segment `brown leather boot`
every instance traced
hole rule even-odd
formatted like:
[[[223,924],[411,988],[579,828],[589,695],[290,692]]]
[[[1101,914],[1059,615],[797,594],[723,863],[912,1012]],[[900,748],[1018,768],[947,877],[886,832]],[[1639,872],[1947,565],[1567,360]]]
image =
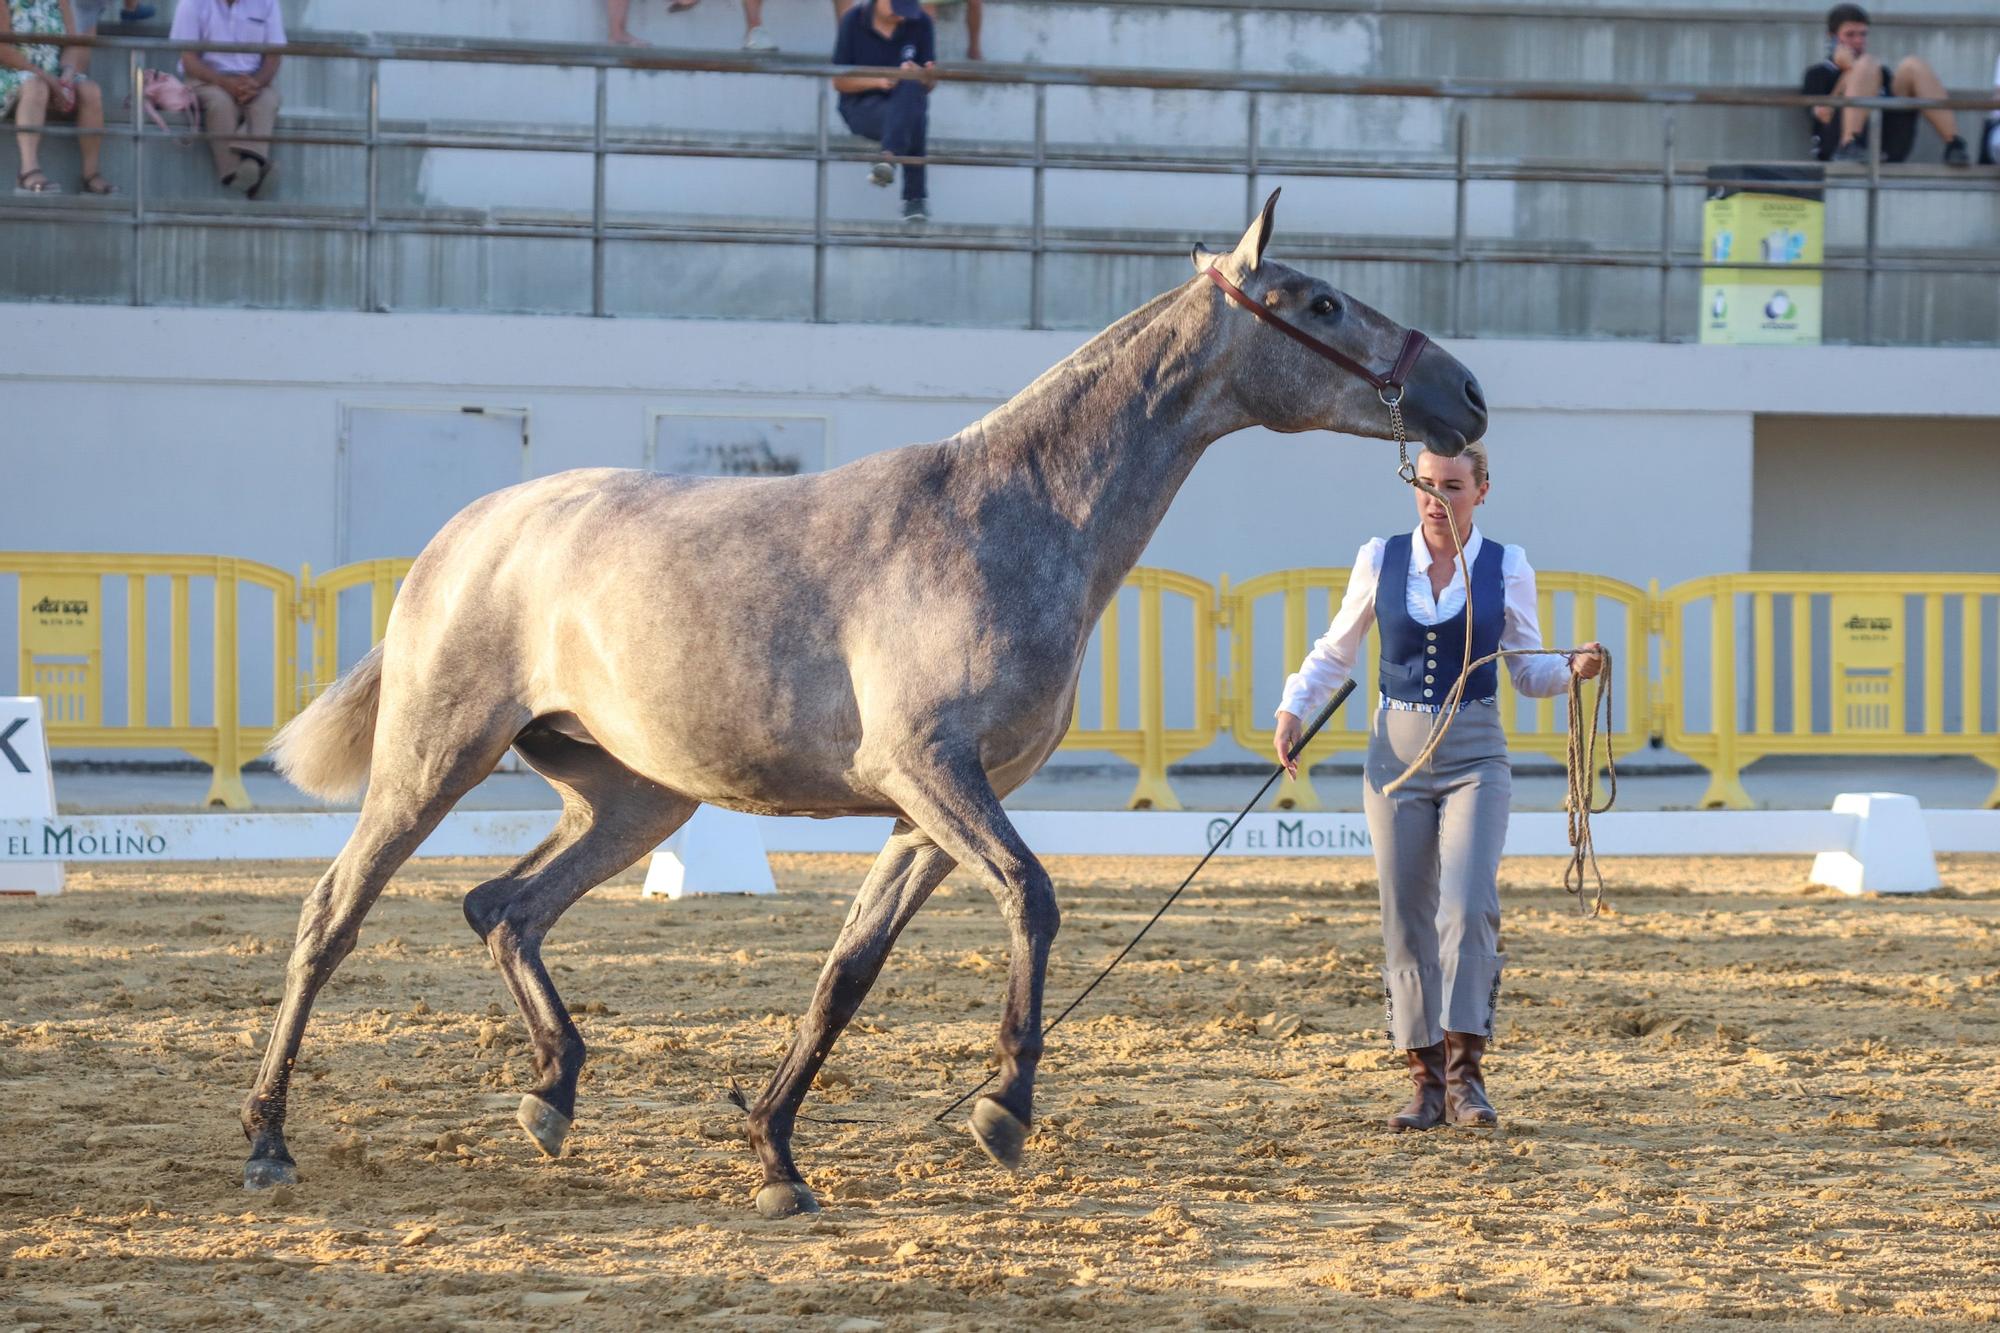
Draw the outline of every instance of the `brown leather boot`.
[[[1486,1038],[1477,1035],[1447,1031],[1445,1038],[1446,1119],[1454,1126],[1474,1128],[1492,1128],[1498,1126],[1499,1118],[1487,1098],[1480,1064],[1486,1047]]]
[[[1446,1046],[1440,1043],[1428,1047],[1407,1049],[1405,1053],[1415,1090],[1409,1102],[1402,1110],[1388,1118],[1387,1124],[1394,1131],[1428,1130],[1443,1123],[1446,1094]]]

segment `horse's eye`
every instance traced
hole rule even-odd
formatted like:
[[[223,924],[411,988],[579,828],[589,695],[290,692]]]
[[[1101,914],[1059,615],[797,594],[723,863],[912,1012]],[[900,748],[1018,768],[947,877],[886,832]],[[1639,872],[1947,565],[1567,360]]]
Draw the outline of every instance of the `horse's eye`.
[[[1323,295],[1315,300],[1311,306],[1311,311],[1316,315],[1324,317],[1333,315],[1338,309],[1337,304],[1332,297]]]

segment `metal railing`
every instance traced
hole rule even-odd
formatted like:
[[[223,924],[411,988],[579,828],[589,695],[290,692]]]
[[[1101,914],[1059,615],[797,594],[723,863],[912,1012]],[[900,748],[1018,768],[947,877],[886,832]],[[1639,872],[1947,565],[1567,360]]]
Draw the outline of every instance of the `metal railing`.
[[[2000,275],[2000,254],[1884,254],[1880,241],[1880,198],[1901,189],[1993,191],[1991,181],[1962,172],[1882,173],[1881,116],[1887,111],[2000,109],[1992,96],[1844,99],[1765,89],[1351,77],[1247,72],[996,64],[961,65],[928,72],[943,84],[1026,86],[1033,96],[1033,140],[1023,148],[962,147],[926,154],[924,165],[1027,169],[1032,175],[1030,220],[1023,235],[923,234],[829,225],[827,174],[831,164],[872,162],[877,153],[836,143],[830,78],[842,74],[917,76],[883,69],[856,70],[798,58],[535,43],[460,44],[413,39],[293,42],[284,47],[37,34],[19,44],[93,46],[123,53],[135,91],[148,53],[234,52],[362,62],[366,69],[366,113],[360,132],[289,130],[273,136],[274,144],[352,147],[366,154],[360,216],[187,213],[154,207],[138,147],[151,138],[136,94],[126,123],[105,131],[132,140],[136,152],[128,207],[115,211],[60,200],[0,205],[0,219],[63,219],[131,227],[129,301],[149,302],[142,232],[149,227],[241,228],[360,234],[362,254],[354,306],[380,309],[378,238],[390,236],[589,240],[592,252],[589,314],[606,315],[605,248],[612,242],[701,242],[812,247],[812,319],[826,320],[828,251],[853,247],[1019,253],[1030,257],[1028,326],[1046,327],[1046,263],[1050,255],[1158,256],[1161,240],[1051,234],[1045,181],[1049,171],[1149,172],[1241,177],[1247,210],[1254,210],[1269,177],[1453,182],[1455,198],[1450,242],[1429,247],[1291,240],[1287,252],[1305,259],[1449,266],[1452,274],[1444,333],[1464,334],[1468,276],[1482,265],[1531,265],[1652,271],[1658,274],[1658,341],[1672,341],[1671,278],[1681,270],[1768,270],[1769,263],[1711,261],[1675,236],[1675,188],[1771,182],[1722,178],[1676,155],[1676,116],[1682,108],[1716,106],[1799,111],[1815,106],[1868,108],[1872,130],[1865,170],[1830,169],[1815,188],[1866,191],[1866,225],[1861,255],[1786,266],[1788,272],[1864,274],[1862,342],[1875,341],[1878,277],[1888,272]],[[514,224],[384,216],[379,157],[385,149],[491,150],[589,155],[593,169],[588,225]],[[595,101],[589,132],[405,132],[383,128],[381,113],[381,68],[394,61],[593,70]],[[608,118],[607,76],[613,70],[784,76],[819,84],[811,144],[675,141],[662,135],[613,134]],[[606,208],[606,162],[616,156],[809,162],[816,168],[811,224],[746,226],[612,221]],[[1586,254],[1529,244],[1506,250],[1476,248],[1468,235],[1468,186],[1483,182],[1656,186],[1661,193],[1658,247]],[[1067,87],[1244,93],[1245,129],[1241,159],[1155,154],[1113,146],[1051,145],[1048,90]],[[1301,96],[1446,100],[1454,106],[1450,161],[1334,160],[1326,155],[1277,152],[1259,142],[1263,98]],[[1655,106],[1660,111],[1659,165],[1558,165],[1472,159],[1466,105],[1493,102]],[[45,132],[73,138],[75,128],[51,124]]]

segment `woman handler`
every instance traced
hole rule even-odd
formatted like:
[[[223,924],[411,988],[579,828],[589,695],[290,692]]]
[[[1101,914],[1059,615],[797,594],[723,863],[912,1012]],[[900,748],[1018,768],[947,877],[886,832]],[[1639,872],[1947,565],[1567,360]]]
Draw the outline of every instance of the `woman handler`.
[[[1452,725],[1432,759],[1392,796],[1384,793],[1425,746],[1464,661],[1466,581],[1457,561],[1450,523],[1455,519],[1471,572],[1473,660],[1497,650],[1540,649],[1535,576],[1521,548],[1488,541],[1471,523],[1489,488],[1485,447],[1475,443],[1453,459],[1424,452],[1416,474],[1450,501],[1414,490],[1420,523],[1414,532],[1370,541],[1359,550],[1338,614],[1285,686],[1274,739],[1279,759],[1296,776],[1296,761],[1287,759],[1310,718],[1350,674],[1370,624],[1381,626],[1380,707],[1374,719],[1364,773],[1364,802],[1380,881],[1389,1037],[1406,1055],[1416,1094],[1387,1124],[1398,1131],[1452,1124],[1487,1128],[1499,1122],[1482,1085],[1481,1060],[1492,1031],[1501,973],[1497,876],[1509,811],[1511,772],[1497,700],[1497,663],[1474,668]],[[1595,677],[1604,661],[1592,642],[1572,657],[1505,658],[1517,691],[1536,698],[1562,693],[1570,676]]]

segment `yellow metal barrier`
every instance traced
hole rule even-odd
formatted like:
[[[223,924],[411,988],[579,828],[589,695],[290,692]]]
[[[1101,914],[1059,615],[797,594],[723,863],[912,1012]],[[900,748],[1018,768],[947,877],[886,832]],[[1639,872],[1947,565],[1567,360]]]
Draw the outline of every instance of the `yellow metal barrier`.
[[[386,558],[353,563],[330,570],[314,579],[309,565],[301,568],[301,618],[311,623],[311,673],[304,695],[308,701],[333,683],[340,673],[339,650],[339,609],[341,593],[363,586],[370,590],[370,644],[379,643],[384,636],[396,593],[415,560],[408,558]]]
[[[1136,591],[1138,599],[1137,726],[1119,727],[1125,677],[1125,658],[1117,598],[1107,610],[1095,633],[1099,648],[1099,727],[1082,726],[1080,698],[1061,749],[1108,751],[1138,766],[1139,774],[1127,808],[1175,810],[1182,808],[1167,779],[1168,765],[1213,743],[1218,727],[1216,680],[1216,590],[1203,580],[1177,572],[1141,567],[1129,573],[1123,588]],[[1168,728],[1165,718],[1164,636],[1162,630],[1162,598],[1169,594],[1188,600],[1192,617],[1193,721],[1185,728]]]
[[[0,552],[0,574],[18,575],[19,688],[44,700],[50,746],[105,748],[162,748],[182,751],[212,766],[213,776],[205,803],[240,810],[250,805],[240,768],[261,752],[296,708],[296,585],[289,575],[268,566],[223,557]],[[241,721],[239,595],[245,586],[266,589],[273,599],[273,721],[270,727],[245,727]],[[213,718],[206,726],[190,722],[190,584],[197,579],[213,583]],[[149,712],[148,579],[166,579],[169,623],[169,717],[165,725],[154,724]],[[124,583],[126,700],[122,725],[108,721],[104,701],[105,588],[120,579]]]
[[[1663,597],[1661,698],[1666,743],[1711,770],[1704,807],[1749,808],[1740,770],[1759,757],[1778,754],[1970,754],[2000,769],[2000,733],[1982,730],[1983,711],[1996,685],[1996,664],[1985,656],[1986,597],[2000,596],[2000,575],[1759,573],[1708,577],[1677,585]],[[1689,725],[1684,695],[1690,612],[1700,602],[1709,605],[1709,727],[1699,732]],[[1909,612],[1916,606],[1922,628],[1921,681],[1911,680]],[[1961,713],[1956,730],[1946,730],[1947,679],[1956,675]],[[1739,691],[1740,630],[1748,624],[1750,690]],[[1947,607],[1961,628],[1954,672],[1946,661]],[[1905,701],[1915,687],[1921,715],[1908,715]],[[1985,803],[2000,808],[2000,782]],[[1780,682],[1787,688],[1784,709],[1777,707]],[[1781,643],[1786,670],[1778,671]]]
[[[1258,673],[1255,663],[1257,609],[1264,600],[1282,596],[1283,672],[1294,670],[1337,609],[1351,574],[1348,568],[1316,567],[1272,572],[1232,586],[1224,579],[1223,622],[1231,636],[1231,669],[1222,704],[1234,740],[1260,756],[1269,751],[1278,676]],[[1644,589],[1602,576],[1559,571],[1537,571],[1538,615],[1545,642],[1579,643],[1599,639],[1604,604],[1623,608],[1623,635],[1609,645],[1619,666],[1613,741],[1626,752],[1650,740],[1655,724],[1652,693],[1648,687],[1648,645],[1653,622],[1651,597]],[[1512,747],[1562,758],[1567,745],[1567,700],[1528,700],[1517,695],[1507,671],[1500,671],[1500,706]],[[1282,780],[1272,801],[1276,808],[1321,809],[1306,770],[1311,763],[1341,752],[1366,750],[1372,705],[1352,706],[1320,733],[1303,759],[1299,778]],[[1378,637],[1371,628],[1356,673],[1364,701],[1373,699],[1379,656]],[[1326,610],[1315,623],[1308,621],[1309,599],[1317,591],[1327,596]],[[1255,684],[1262,679],[1273,687],[1267,701],[1260,698]],[[1558,608],[1565,603],[1569,615],[1559,635]]]
[[[2000,680],[1987,646],[2000,575],[1744,574],[1700,578],[1660,593],[1589,574],[1543,571],[1538,576],[1543,637],[1564,643],[1615,637],[1619,684],[1615,736],[1622,751],[1656,737],[1712,771],[1703,805],[1748,808],[1740,770],[1761,756],[1779,754],[1968,754],[2000,769],[2000,730],[1982,729]],[[179,749],[212,765],[208,803],[248,808],[240,771],[312,694],[339,675],[340,597],[354,588],[368,588],[370,641],[380,641],[410,559],[371,560],[300,578],[252,562],[205,556],[0,553],[0,574],[19,578],[19,688],[44,700],[52,746]],[[1316,567],[1272,572],[1220,589],[1189,575],[1147,567],[1131,571],[1119,600],[1136,599],[1136,652],[1116,602],[1097,628],[1097,726],[1084,727],[1080,705],[1061,749],[1110,752],[1139,769],[1129,805],[1178,810],[1167,767],[1208,746],[1226,721],[1233,739],[1261,757],[1267,748],[1276,685],[1303,656],[1346,589],[1346,568]],[[272,725],[242,724],[239,599],[245,586],[266,590],[273,599]],[[214,718],[202,726],[190,721],[191,584],[213,585]],[[1520,700],[1502,672],[1502,710],[1515,748],[1556,756],[1564,753],[1566,721],[1555,702]],[[1186,727],[1167,725],[1166,602],[1184,601],[1189,618],[1191,677],[1192,716]],[[126,697],[123,723],[111,722],[105,706],[106,593],[123,581]],[[149,716],[151,580],[165,582],[169,716],[162,725]],[[1709,723],[1695,729],[1686,695],[1687,656],[1703,606],[1708,609]],[[1370,708],[1354,708],[1319,736],[1306,760],[1365,748]],[[1256,663],[1259,612],[1282,616],[1282,666]],[[1281,808],[1317,808],[1318,797],[1304,776],[1281,785],[1274,802]],[[299,689],[297,660],[300,629],[310,627],[310,685]],[[1229,678],[1217,680],[1217,632],[1230,634]],[[1359,672],[1371,690],[1378,648],[1370,633]],[[1121,725],[1129,689],[1137,689],[1134,725]],[[1657,683],[1649,669],[1654,636],[1660,639]],[[1958,645],[1947,662],[1948,626],[1956,623]],[[1946,730],[1953,689],[1960,716]],[[1912,615],[1921,627],[1920,649],[1910,633]],[[2000,782],[1986,802],[2000,808]]]
[[[1222,705],[1233,738],[1260,759],[1271,751],[1272,713],[1285,674],[1295,669],[1338,608],[1352,571],[1343,567],[1311,567],[1266,573],[1235,584],[1223,579],[1222,618],[1231,640],[1230,674],[1224,686]],[[1316,810],[1322,807],[1308,775],[1309,765],[1343,751],[1365,750],[1368,742],[1367,720],[1373,710],[1359,706],[1346,709],[1323,730],[1301,758],[1299,778],[1283,778],[1272,801],[1275,808]],[[1282,595],[1283,666],[1271,675],[1255,669],[1256,611],[1262,600]],[[1379,659],[1378,636],[1372,631],[1366,636],[1357,674],[1365,699],[1371,698]],[[1316,590],[1327,597],[1327,610],[1315,623],[1309,620],[1308,600]],[[1268,702],[1260,703],[1257,684],[1261,681],[1271,686]]]

